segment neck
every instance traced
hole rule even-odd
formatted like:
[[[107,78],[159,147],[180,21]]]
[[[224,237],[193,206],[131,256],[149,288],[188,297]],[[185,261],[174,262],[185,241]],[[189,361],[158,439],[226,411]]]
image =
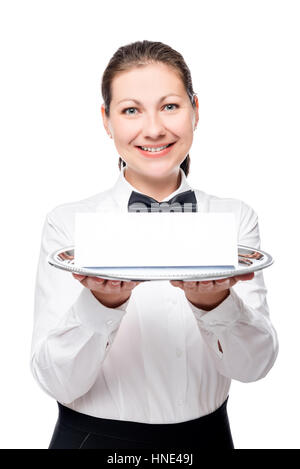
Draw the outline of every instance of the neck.
[[[152,178],[147,175],[137,174],[139,173],[134,173],[128,168],[124,168],[124,178],[135,188],[139,191],[148,196],[153,198],[159,202],[160,202],[171,194],[179,188],[181,183],[181,174],[179,170],[178,173],[172,173],[169,177],[162,179]]]

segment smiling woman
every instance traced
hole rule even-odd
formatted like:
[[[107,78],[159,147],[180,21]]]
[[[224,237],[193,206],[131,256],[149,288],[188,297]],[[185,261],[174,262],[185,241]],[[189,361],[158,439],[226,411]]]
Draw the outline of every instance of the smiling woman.
[[[226,409],[231,379],[248,382],[264,378],[274,364],[278,350],[277,335],[270,320],[262,271],[213,281],[116,281],[82,275],[69,275],[48,265],[47,255],[58,249],[74,245],[76,212],[126,212],[157,211],[222,213],[233,212],[238,232],[237,244],[259,249],[260,241],[257,215],[251,207],[240,200],[217,197],[190,187],[187,180],[190,166],[189,153],[199,116],[199,105],[193,89],[190,72],[181,54],[161,42],[139,41],[122,47],[116,51],[103,74],[102,91],[104,102],[101,108],[104,127],[111,137],[119,155],[120,174],[114,186],[87,199],[57,206],[47,215],[44,227],[36,282],[35,321],[32,341],[31,368],[35,378],[48,395],[57,400],[59,416],[49,448],[77,449],[121,448],[232,449],[233,443]],[[191,243],[184,213],[177,213],[185,230],[178,250],[184,252],[185,243]],[[120,221],[119,238],[126,250],[126,228]],[[110,256],[115,244],[109,239],[102,248]],[[145,239],[144,250],[148,249],[152,240]],[[200,236],[197,236],[197,244],[193,248],[197,252]]]
[[[119,168],[126,166],[124,173],[125,178],[130,182],[135,181],[136,187],[140,187],[141,191],[145,190],[145,176],[155,178],[156,191],[151,194],[154,198],[162,198],[176,188],[177,178],[174,172],[174,165],[179,165],[188,176],[190,165],[189,151],[193,140],[193,134],[199,119],[199,106],[197,96],[193,89],[190,71],[181,54],[165,44],[158,42],[143,41],[134,43],[120,48],[111,59],[103,75],[102,82],[102,94],[104,101],[101,109],[104,125],[108,133],[113,139],[119,155]]]

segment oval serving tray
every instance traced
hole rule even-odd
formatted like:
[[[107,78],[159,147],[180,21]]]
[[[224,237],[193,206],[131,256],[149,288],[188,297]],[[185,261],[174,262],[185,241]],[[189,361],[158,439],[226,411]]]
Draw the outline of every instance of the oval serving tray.
[[[57,268],[74,273],[83,275],[100,277],[109,280],[136,281],[165,280],[179,280],[190,281],[213,280],[245,274],[261,270],[272,265],[274,261],[272,257],[264,251],[241,245],[238,245],[238,267],[233,269],[229,267],[191,266],[151,267],[101,267],[85,268],[79,267],[74,264],[74,246],[67,247],[56,251],[48,256],[48,263]]]

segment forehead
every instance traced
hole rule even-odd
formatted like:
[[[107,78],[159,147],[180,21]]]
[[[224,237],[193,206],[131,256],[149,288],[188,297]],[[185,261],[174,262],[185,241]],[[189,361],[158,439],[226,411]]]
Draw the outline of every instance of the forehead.
[[[112,100],[116,103],[120,100],[127,98],[133,98],[143,100],[160,98],[160,97],[171,93],[178,94],[184,97],[186,94],[185,88],[179,73],[173,68],[164,64],[161,63],[157,64],[149,64],[139,67],[135,67],[127,71],[118,73],[114,78],[112,82]]]

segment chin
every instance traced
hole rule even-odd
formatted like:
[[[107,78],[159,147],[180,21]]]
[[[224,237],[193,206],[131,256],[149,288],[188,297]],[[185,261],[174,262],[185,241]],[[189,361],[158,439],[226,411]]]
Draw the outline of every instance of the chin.
[[[149,176],[151,175],[155,175],[158,179],[160,178],[164,178],[178,172],[179,170],[179,164],[174,164],[167,163],[163,164],[149,165],[146,167],[144,172],[148,174]]]

